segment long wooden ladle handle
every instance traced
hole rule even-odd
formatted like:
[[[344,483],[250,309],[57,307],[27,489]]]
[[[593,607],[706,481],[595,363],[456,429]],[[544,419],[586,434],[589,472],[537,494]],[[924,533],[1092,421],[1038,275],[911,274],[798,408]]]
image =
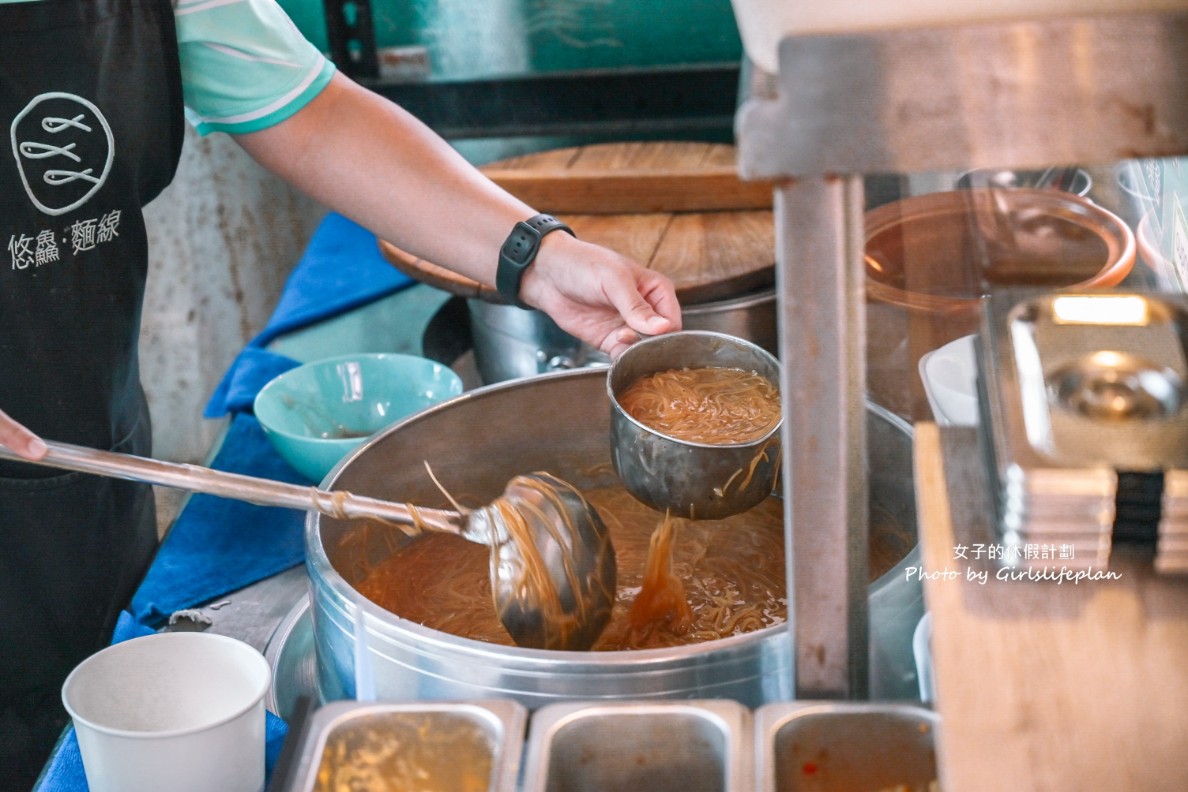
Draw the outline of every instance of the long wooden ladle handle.
[[[317,512],[337,519],[371,519],[388,523],[462,535],[464,519],[458,512],[423,508],[357,495],[344,491],[328,491],[317,488],[216,470],[198,465],[171,462],[57,442],[47,441],[48,453],[40,460],[32,463],[0,445],[0,458],[179,489],[262,505]]]

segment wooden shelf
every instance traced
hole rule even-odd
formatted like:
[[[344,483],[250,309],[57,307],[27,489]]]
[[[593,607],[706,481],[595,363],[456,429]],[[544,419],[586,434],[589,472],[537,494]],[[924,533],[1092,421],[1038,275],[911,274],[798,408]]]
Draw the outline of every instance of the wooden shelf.
[[[995,545],[988,488],[974,429],[944,429],[927,422],[916,426],[916,482],[923,558],[926,573],[954,572],[956,577],[925,579],[925,598],[932,616],[932,641],[938,709],[942,719],[939,750],[945,792],[1070,792],[1080,790],[1163,792],[1188,789],[1188,578],[1158,576],[1146,558],[1114,558],[1109,569],[1118,579],[1056,582],[996,579],[997,562],[956,558],[957,548]],[[985,583],[967,576],[986,573]]]

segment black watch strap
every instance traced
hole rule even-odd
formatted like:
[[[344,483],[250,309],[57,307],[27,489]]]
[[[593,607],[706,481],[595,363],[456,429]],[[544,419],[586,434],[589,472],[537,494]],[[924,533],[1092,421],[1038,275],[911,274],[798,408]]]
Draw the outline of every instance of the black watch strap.
[[[552,231],[563,230],[572,235],[577,235],[565,224],[549,214],[538,214],[527,220],[516,223],[500,250],[496,279],[497,292],[508,302],[524,309],[532,308],[519,300],[521,283],[525,272],[537,256],[543,237]]]

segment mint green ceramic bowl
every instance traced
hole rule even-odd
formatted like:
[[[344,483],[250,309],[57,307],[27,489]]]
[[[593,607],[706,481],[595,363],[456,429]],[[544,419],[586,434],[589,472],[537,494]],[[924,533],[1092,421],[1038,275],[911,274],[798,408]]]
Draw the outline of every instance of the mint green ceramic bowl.
[[[272,379],[255,397],[254,413],[279,456],[308,479],[319,483],[344,456],[376,432],[405,417],[463,392],[462,380],[451,368],[426,358],[399,353],[363,353],[311,361]]]

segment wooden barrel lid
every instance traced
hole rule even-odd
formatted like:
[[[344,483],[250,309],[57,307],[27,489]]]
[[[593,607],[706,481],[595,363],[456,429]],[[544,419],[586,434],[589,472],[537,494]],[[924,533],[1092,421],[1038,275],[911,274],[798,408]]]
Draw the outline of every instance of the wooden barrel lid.
[[[481,168],[488,177],[537,210],[555,214],[571,226],[580,238],[612,249],[672,278],[682,304],[706,303],[774,285],[774,226],[771,182],[744,182],[737,177],[733,145],[680,142],[635,142],[602,144],[551,150],[502,160]],[[387,260],[410,276],[451,293],[498,303],[505,302],[494,289],[410,254],[381,239],[380,249]]]

